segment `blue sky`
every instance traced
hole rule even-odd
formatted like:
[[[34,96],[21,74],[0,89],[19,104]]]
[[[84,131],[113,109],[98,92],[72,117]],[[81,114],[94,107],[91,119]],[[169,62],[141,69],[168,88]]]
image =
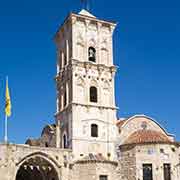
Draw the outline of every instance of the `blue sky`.
[[[177,0],[153,0],[149,1],[139,0],[131,0],[121,1],[115,0],[107,1],[97,0],[99,1],[92,0],[91,5],[91,12],[98,17],[104,19],[117,21],[118,24],[114,34],[114,62],[119,68],[116,77],[116,102],[119,107],[118,117],[127,117],[136,114],[145,114],[154,118],[171,133],[176,134],[177,139],[180,140],[180,70],[180,2]],[[56,61],[55,46],[53,42],[53,36],[59,26],[70,11],[78,12],[81,9],[80,0],[56,0],[52,1],[44,0],[33,0],[29,1],[21,0],[15,1],[11,0],[1,1],[0,10],[0,140],[3,141],[4,127],[4,104],[5,76],[9,75],[9,84],[11,92],[13,109],[13,114],[9,121],[9,139],[11,142],[22,143],[29,137],[38,137],[44,125],[54,122],[55,104],[55,83],[53,79],[56,73]]]

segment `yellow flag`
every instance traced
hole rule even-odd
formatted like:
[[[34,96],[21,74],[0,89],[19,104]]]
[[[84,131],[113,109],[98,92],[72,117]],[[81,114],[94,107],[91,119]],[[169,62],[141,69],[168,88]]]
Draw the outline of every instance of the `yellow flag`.
[[[8,79],[6,82],[6,91],[5,104],[5,113],[7,117],[11,116],[11,102],[9,89],[8,84]]]

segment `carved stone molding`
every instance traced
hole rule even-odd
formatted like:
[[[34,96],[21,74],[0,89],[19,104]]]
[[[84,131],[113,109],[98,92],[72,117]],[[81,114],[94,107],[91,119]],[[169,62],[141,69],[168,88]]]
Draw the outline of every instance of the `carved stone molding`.
[[[86,30],[87,30],[91,21],[87,19],[85,19]]]
[[[91,64],[89,62],[85,62],[84,65],[86,73],[88,73],[88,72],[91,68]]]
[[[98,65],[98,68],[99,76],[101,76],[103,71],[104,71],[104,67],[105,69],[104,65]]]
[[[113,33],[115,28],[115,25],[111,25],[110,28],[111,33]]]
[[[110,68],[111,70],[112,77],[113,79],[117,70],[117,67],[115,66],[113,66]]]
[[[76,23],[77,19],[75,16],[72,16],[71,21],[72,25],[74,25]]]
[[[100,33],[101,32],[102,24],[103,23],[98,22],[97,25],[98,33]]]
[[[113,106],[109,107],[111,106],[105,106],[93,104],[84,104],[76,102],[72,102],[71,104],[76,106],[80,106],[84,107],[89,108],[93,107],[101,109],[101,110],[104,109],[118,110],[118,108]]]

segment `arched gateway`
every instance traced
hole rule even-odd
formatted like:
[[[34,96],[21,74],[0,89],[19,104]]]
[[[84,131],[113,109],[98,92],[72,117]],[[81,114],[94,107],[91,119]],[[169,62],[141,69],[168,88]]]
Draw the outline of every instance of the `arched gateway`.
[[[36,154],[28,156],[27,157],[23,159],[19,164],[18,162],[18,168],[15,180],[60,180],[59,177],[57,170],[56,163],[52,161],[54,160],[48,158],[46,154],[46,156],[39,154]]]

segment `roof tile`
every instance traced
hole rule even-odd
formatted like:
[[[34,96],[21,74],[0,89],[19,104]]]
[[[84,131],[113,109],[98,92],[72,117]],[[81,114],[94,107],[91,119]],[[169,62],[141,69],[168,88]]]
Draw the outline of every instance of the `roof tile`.
[[[128,144],[132,144],[149,143],[156,143],[160,142],[167,143],[172,141],[166,136],[167,135],[161,133],[161,132],[150,130],[139,130],[133,133],[127,138],[123,144],[123,145]]]

